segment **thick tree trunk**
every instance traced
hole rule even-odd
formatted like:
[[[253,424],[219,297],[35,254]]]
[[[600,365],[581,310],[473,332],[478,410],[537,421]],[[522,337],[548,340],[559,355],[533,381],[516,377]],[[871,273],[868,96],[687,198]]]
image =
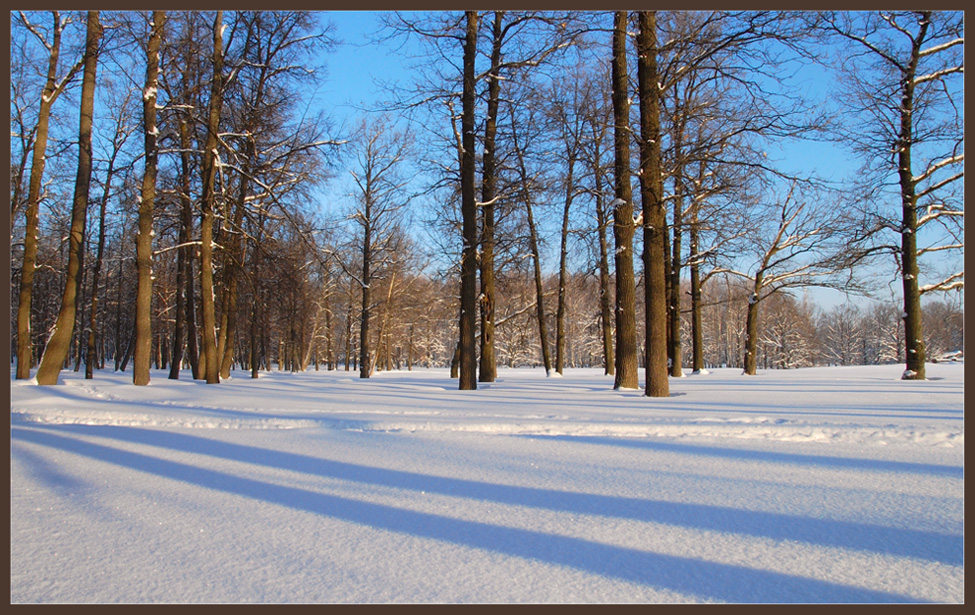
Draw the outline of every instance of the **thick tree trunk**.
[[[33,346],[31,322],[33,280],[35,272],[38,248],[39,206],[45,165],[51,107],[61,91],[56,84],[58,60],[60,52],[62,25],[58,11],[53,11],[53,37],[50,49],[47,79],[42,93],[36,129],[28,191],[23,265],[21,274],[17,322],[17,360],[16,379],[29,379],[33,360]]]
[[[633,263],[633,247],[634,225],[632,195],[630,180],[630,146],[629,105],[626,52],[627,11],[617,11],[614,18],[612,75],[613,89],[615,172],[614,231],[616,249],[615,255],[616,271],[616,368],[615,389],[639,389],[639,382],[636,331],[635,300],[635,279]]]
[[[92,151],[91,138],[99,40],[102,33],[98,11],[88,11],[86,42],[80,112],[79,133],[79,156],[73,201],[69,245],[68,266],[61,306],[53,332],[45,349],[37,374],[37,383],[43,385],[57,385],[59,374],[66,360],[75,325],[79,279],[84,241],[92,166]]]
[[[223,86],[222,19],[222,11],[217,11],[213,26],[213,75],[207,127],[207,137],[204,152],[204,175],[202,201],[201,243],[200,252],[203,341],[205,360],[205,377],[208,384],[219,383],[219,361],[217,356],[216,335],[215,300],[213,280],[213,238],[217,145],[217,135],[221,111]]]
[[[914,139],[913,134],[914,83],[921,47],[930,23],[930,13],[921,14],[919,34],[915,38],[910,61],[905,72],[900,110],[901,120],[898,142],[898,169],[902,206],[901,249],[904,302],[903,314],[905,333],[906,368],[901,378],[909,380],[926,380],[925,362],[926,355],[922,326],[922,316],[918,278],[917,237],[918,224],[916,191],[911,162],[911,147]]]
[[[146,386],[150,380],[150,370],[152,343],[152,255],[153,213],[156,189],[156,181],[158,158],[158,129],[156,123],[157,111],[156,107],[159,66],[159,52],[166,18],[164,11],[154,11],[148,47],[145,87],[143,94],[143,109],[145,137],[145,167],[139,207],[139,230],[136,242],[136,262],[138,271],[133,369],[133,384]]]
[[[496,162],[495,149],[497,120],[500,96],[500,80],[499,69],[501,58],[503,11],[496,11],[494,15],[491,69],[488,75],[488,100],[484,142],[482,182],[482,224],[480,269],[481,277],[481,333],[479,375],[477,379],[481,382],[494,382],[497,376],[496,357],[494,340],[495,332],[495,288],[494,277],[495,213],[494,201],[496,194]]]
[[[646,395],[653,397],[669,397],[669,386],[667,366],[667,310],[666,297],[665,240],[667,232],[665,208],[662,195],[659,105],[659,92],[656,63],[657,49],[656,26],[656,12],[642,10],[639,14],[639,30],[637,36],[638,70],[641,128],[641,167],[640,180],[643,215],[646,323]]]
[[[462,130],[461,181],[463,232],[463,242],[461,268],[460,345],[459,390],[473,390],[477,388],[477,365],[475,337],[475,319],[477,315],[477,257],[476,250],[478,242],[477,213],[475,194],[475,140],[474,136],[475,116],[475,68],[478,16],[477,11],[466,11],[467,23],[463,57]]]

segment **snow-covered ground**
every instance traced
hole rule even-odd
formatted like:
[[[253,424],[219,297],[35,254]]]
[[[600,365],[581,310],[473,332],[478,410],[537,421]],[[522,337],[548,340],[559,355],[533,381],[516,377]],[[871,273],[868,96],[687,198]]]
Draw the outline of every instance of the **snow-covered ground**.
[[[730,369],[672,380],[670,399],[648,399],[638,391],[616,391],[601,370],[569,370],[563,378],[545,378],[542,370],[502,370],[498,382],[462,393],[444,370],[378,373],[366,382],[349,372],[270,373],[255,381],[242,374],[217,386],[154,373],[149,387],[133,387],[130,374],[99,373],[92,381],[64,371],[63,386],[45,387],[11,379],[11,602],[353,602],[368,603],[491,602],[964,602],[964,365],[930,364],[927,382],[901,382],[899,366],[768,371],[751,378]]]

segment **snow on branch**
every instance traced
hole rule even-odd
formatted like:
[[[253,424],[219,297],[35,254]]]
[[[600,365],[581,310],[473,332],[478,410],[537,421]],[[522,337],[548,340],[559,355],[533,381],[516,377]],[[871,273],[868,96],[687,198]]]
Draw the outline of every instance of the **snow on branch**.
[[[955,66],[931,73],[919,76],[914,79],[914,84],[916,85],[930,81],[936,80],[948,75],[956,73],[964,73],[964,66]]]
[[[936,284],[926,285],[919,288],[921,294],[934,291],[947,291],[955,289],[960,289],[964,287],[964,280],[963,282],[964,271],[953,274],[946,279]]]
[[[929,55],[943,51],[955,45],[964,44],[964,38],[957,38],[953,40],[924,50],[921,50],[918,54],[919,57],[923,57]]]
[[[913,183],[921,182],[931,176],[935,171],[948,165],[964,161],[964,152],[938,161],[933,163],[921,174],[912,178]]]
[[[951,250],[964,250],[964,243],[957,243],[955,244],[950,244],[930,247],[919,249],[917,252],[918,256],[920,256],[927,253]]]
[[[940,203],[932,204],[927,207],[927,213],[918,219],[917,224],[918,228],[935,219],[945,216],[953,216],[964,217],[964,211],[951,209],[946,209],[944,205]]]
[[[953,176],[939,182],[928,187],[917,194],[917,198],[920,198],[929,194],[963,177],[965,172],[961,171]]]

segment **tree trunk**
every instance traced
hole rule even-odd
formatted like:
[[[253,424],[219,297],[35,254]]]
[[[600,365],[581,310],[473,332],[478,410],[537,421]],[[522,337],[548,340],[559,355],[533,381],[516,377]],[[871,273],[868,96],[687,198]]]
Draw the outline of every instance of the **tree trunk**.
[[[667,321],[665,251],[664,239],[667,233],[665,207],[662,196],[659,97],[656,60],[657,53],[656,16],[655,11],[640,11],[639,16],[639,29],[637,37],[638,57],[638,78],[641,130],[640,180],[643,209],[646,334],[646,396],[669,397],[669,386],[667,366]]]
[[[613,90],[615,177],[614,225],[616,276],[616,376],[613,389],[639,389],[635,307],[635,280],[633,264],[633,244],[634,226],[630,166],[629,141],[631,133],[629,125],[629,103],[627,77],[626,44],[627,11],[616,11],[614,19],[612,76]]]
[[[224,272],[224,299],[223,306],[225,325],[221,327],[220,341],[218,354],[221,358],[220,371],[220,378],[229,378],[234,354],[237,329],[237,317],[238,289],[244,255],[244,244],[241,238],[244,212],[248,195],[250,163],[254,156],[254,143],[250,139],[243,171],[240,177],[239,193],[227,248],[227,257]]]
[[[753,291],[749,296],[748,301],[746,321],[746,334],[744,358],[744,367],[743,372],[747,375],[755,375],[757,370],[758,327],[759,313],[760,295],[763,282],[763,274],[758,272],[754,281]]]
[[[217,11],[213,26],[213,76],[209,106],[206,145],[204,151],[204,172],[203,191],[201,203],[202,212],[200,257],[203,340],[205,360],[205,377],[208,384],[219,383],[219,361],[217,356],[216,337],[215,299],[213,281],[213,232],[214,218],[217,140],[222,100],[223,81],[222,24],[222,11]]]
[[[350,296],[347,308],[346,321],[345,350],[344,371],[350,371],[350,366],[352,359],[352,322],[353,318],[352,301]]]
[[[608,244],[606,234],[606,230],[608,223],[605,207],[602,196],[602,173],[599,167],[599,157],[597,151],[595,179],[597,227],[599,250],[599,295],[601,328],[604,363],[604,370],[606,375],[615,375],[615,359],[613,345],[613,323],[612,302],[610,296],[610,278],[608,260]]]
[[[61,306],[53,332],[45,349],[37,374],[37,383],[43,385],[57,385],[59,374],[67,358],[71,339],[74,330],[77,305],[78,285],[84,241],[92,166],[92,152],[91,137],[99,41],[102,33],[98,11],[87,11],[87,28],[79,128],[79,154],[76,180],[74,192],[70,233],[68,266]]]
[[[562,223],[560,238],[560,258],[558,282],[558,300],[556,316],[556,357],[555,368],[557,373],[563,374],[565,355],[566,338],[565,327],[566,304],[567,266],[567,247],[570,210],[574,194],[573,173],[575,161],[575,150],[573,145],[569,153]]]
[[[186,285],[186,261],[188,257],[188,247],[184,245],[189,241],[189,229],[185,214],[181,218],[181,223],[178,238],[180,246],[177,251],[176,284],[176,305],[172,351],[173,359],[170,370],[169,379],[178,379],[182,360],[183,350],[185,345],[184,328],[186,321],[186,307],[188,293],[184,293]],[[188,193],[181,193],[180,198],[183,203],[182,212],[186,211],[187,207],[186,203],[189,199]],[[180,128],[182,132],[182,121]]]
[[[681,259],[683,223],[682,218],[683,201],[682,196],[682,166],[678,160],[674,180],[674,204],[673,211],[671,255],[669,273],[667,312],[669,331],[667,337],[669,348],[667,353],[670,364],[670,375],[674,377],[682,377],[681,313],[681,296],[680,279],[682,264]],[[679,139],[674,148],[680,148]],[[677,156],[681,154],[678,149]]]
[[[538,324],[540,346],[542,358],[546,376],[551,374],[552,365],[547,340],[547,329],[544,306],[544,294],[536,227],[534,221],[531,202],[526,189],[525,194],[525,201],[529,230],[530,247],[534,264],[534,278],[536,293],[536,313]],[[523,180],[525,179],[524,168],[522,163]]]
[[[930,13],[922,13],[920,21],[920,30],[914,41],[911,58],[905,72],[900,110],[901,123],[898,138],[898,169],[902,206],[901,249],[904,302],[903,314],[905,333],[906,368],[901,378],[909,380],[926,380],[925,366],[926,355],[922,326],[922,316],[918,278],[917,237],[918,224],[916,191],[911,162],[911,148],[913,140],[914,81],[922,43],[930,23]]]
[[[204,375],[201,368],[198,338],[194,266],[197,254],[196,247],[187,245],[180,249],[178,260],[182,257],[183,277],[185,286],[183,290],[184,296],[187,353],[194,379],[203,379]],[[191,163],[190,154],[191,142],[187,118],[181,118],[179,124],[181,151],[180,181],[181,185],[181,237],[188,243],[193,236],[194,218],[193,203],[190,196],[191,182]]]
[[[195,252],[188,244],[193,234],[193,209],[190,194],[190,154],[192,147],[189,131],[189,123],[188,113],[182,111],[177,114],[176,120],[180,151],[179,194],[181,209],[178,239],[180,246],[177,251],[176,308],[173,342],[173,359],[169,379],[178,379],[185,347],[193,378],[200,378],[196,336],[192,262]],[[193,104],[191,93],[191,67],[195,66],[196,55],[188,40],[184,40],[182,54],[182,104],[189,109]]]
[[[372,300],[371,291],[371,267],[372,225],[371,195],[367,192],[364,197],[363,241],[361,254],[362,260],[360,329],[359,333],[360,345],[360,365],[359,378],[369,378],[372,373],[373,362],[370,353],[370,337],[371,304]]]
[[[475,390],[477,386],[477,369],[475,335],[475,323],[477,304],[477,211],[475,195],[475,140],[474,136],[475,116],[475,68],[478,16],[477,11],[466,11],[467,23],[463,57],[462,134],[461,177],[463,241],[461,268],[460,345],[459,390]]]
[[[147,385],[150,380],[150,368],[152,344],[151,316],[152,292],[152,257],[153,211],[155,198],[158,157],[157,141],[159,132],[156,123],[157,111],[156,107],[159,66],[159,53],[165,21],[165,11],[154,11],[147,53],[147,63],[145,87],[143,94],[143,102],[145,149],[145,171],[143,179],[139,207],[139,230],[136,242],[136,259],[138,275],[137,287],[133,379],[134,385]]]
[[[495,297],[494,264],[495,227],[496,167],[495,147],[497,122],[500,96],[500,79],[499,70],[501,58],[503,11],[496,11],[494,15],[491,67],[488,77],[488,99],[484,143],[482,182],[482,211],[483,219],[480,268],[481,276],[481,317],[480,360],[478,381],[483,382],[494,382],[497,376],[496,355],[494,342],[495,330]]]
[[[112,156],[109,160],[104,189],[99,210],[99,232],[96,256],[93,272],[92,287],[92,295],[89,319],[88,349],[86,356],[86,368],[85,379],[92,379],[97,357],[96,347],[97,315],[99,300],[98,290],[99,286],[103,261],[106,236],[105,222],[107,202],[111,192],[111,187],[114,174],[114,166],[119,149],[117,142]]]
[[[699,248],[698,241],[697,214],[695,209],[689,229],[690,237],[690,271],[692,326],[692,369],[694,373],[703,373],[705,369],[703,355],[702,292],[700,276],[700,265],[698,261],[698,252]]]
[[[39,208],[46,157],[46,147],[48,139],[50,111],[53,103],[61,91],[56,84],[57,70],[63,24],[57,11],[52,12],[54,25],[52,43],[50,48],[47,80],[42,93],[34,143],[26,211],[26,223],[24,245],[24,257],[21,275],[17,322],[17,379],[29,379],[33,360],[33,347],[31,323],[33,279],[35,271],[38,246]]]
[[[460,344],[457,344],[451,360],[450,367],[450,378],[459,378],[460,368]]]

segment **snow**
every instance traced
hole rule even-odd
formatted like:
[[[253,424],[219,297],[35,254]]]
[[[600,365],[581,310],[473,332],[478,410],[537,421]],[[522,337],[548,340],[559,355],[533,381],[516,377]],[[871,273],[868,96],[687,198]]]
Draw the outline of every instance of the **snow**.
[[[283,603],[964,602],[964,363],[928,364],[926,381],[901,381],[899,366],[838,367],[766,372],[748,378],[730,367],[672,381],[670,399],[647,398],[642,391],[615,391],[602,370],[566,369],[563,379],[546,378],[540,369],[500,369],[498,381],[460,392],[446,369],[378,373],[366,381],[347,371],[272,372],[251,380],[243,371],[215,386],[153,370],[151,386],[134,387],[129,373],[61,374],[64,386],[44,387],[11,378],[11,603]]]

